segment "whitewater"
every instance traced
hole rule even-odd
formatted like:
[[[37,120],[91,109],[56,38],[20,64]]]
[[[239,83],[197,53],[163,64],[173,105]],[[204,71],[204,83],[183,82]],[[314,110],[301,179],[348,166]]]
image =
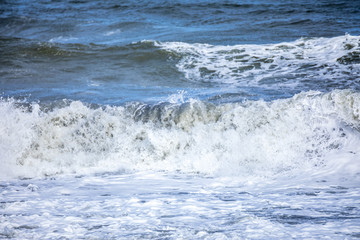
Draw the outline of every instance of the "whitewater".
[[[306,92],[298,94],[291,98],[267,102],[262,100],[239,103],[214,104],[191,99],[183,103],[164,103],[153,105],[135,103],[124,106],[91,108],[78,101],[74,101],[63,107],[47,110],[43,110],[35,103],[25,107],[13,100],[1,100],[1,156],[4,166],[1,176],[18,177],[39,177],[65,173],[83,174],[97,172],[137,170],[163,170],[216,175],[245,176],[253,174],[257,176],[272,176],[305,167],[317,171],[328,165],[344,165],[344,160],[331,160],[332,156],[342,153],[344,158],[356,159],[359,149],[359,132],[360,96],[357,92],[342,90],[325,94],[318,92]]]
[[[319,1],[315,3],[306,0],[273,2],[265,0],[247,1],[152,1],[72,1],[31,1],[0,1],[0,239],[356,239],[360,238],[360,40],[358,1]]]
[[[341,90],[329,93],[307,92],[298,94],[291,98],[266,102],[262,100],[239,103],[213,104],[191,99],[183,103],[164,103],[156,105],[130,104],[125,106],[92,108],[78,101],[48,110],[34,104],[24,106],[12,99],[1,101],[1,126],[2,192],[2,212],[2,236],[13,238],[56,238],[60,236],[71,238],[174,238],[222,239],[231,238],[315,238],[326,235],[332,238],[357,237],[355,230],[359,225],[358,216],[360,170],[359,163],[360,137],[359,130],[360,96],[358,92]],[[15,178],[22,179],[18,181],[8,180]]]

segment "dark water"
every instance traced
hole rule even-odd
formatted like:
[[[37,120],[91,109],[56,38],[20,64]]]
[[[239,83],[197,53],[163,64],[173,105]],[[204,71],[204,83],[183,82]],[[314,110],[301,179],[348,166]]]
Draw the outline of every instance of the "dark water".
[[[360,34],[360,1],[222,1],[26,1],[0,1],[0,92],[6,97],[26,98],[30,101],[50,101],[68,99],[104,104],[120,104],[131,101],[156,102],[166,100],[166,97],[181,90],[186,91],[190,97],[212,100],[237,101],[245,99],[272,99],[288,97],[301,91],[316,90],[327,91],[339,88],[359,89],[359,68],[351,65],[360,63],[359,52],[359,38],[347,44],[345,34],[356,36]],[[266,52],[262,47],[267,44],[291,43],[302,38],[299,48],[293,55],[301,55],[306,49],[307,39],[328,38],[324,46],[330,51],[323,53],[321,43],[314,45],[310,42],[309,52],[315,52],[316,56],[297,62],[284,58],[280,65],[274,64],[271,68],[276,70],[268,80],[253,79],[265,73],[253,71],[261,68],[267,72],[272,61],[282,57],[289,47],[284,44],[282,52]],[[190,45],[178,50],[165,48],[174,41],[188,44],[201,43],[219,46],[219,52],[210,54],[205,46],[199,46],[189,52]],[[336,57],[335,66],[330,66],[335,62],[327,62],[320,58],[326,58],[333,48],[352,48]],[[218,73],[228,62],[217,62],[218,58],[225,59],[236,65],[230,72]],[[245,58],[235,52],[247,48],[247,44],[255,44],[259,47],[253,51],[245,52]],[[194,78],[186,74],[188,69],[198,72]],[[351,64],[344,70],[339,71],[332,69]],[[342,43],[330,38],[343,36]],[[326,72],[324,77],[316,73],[320,71]],[[197,66],[196,61],[208,62]],[[161,45],[156,45],[154,41],[159,41]],[[237,74],[242,71],[249,74]],[[233,49],[224,48],[231,45]],[[142,42],[149,39],[153,42]]]

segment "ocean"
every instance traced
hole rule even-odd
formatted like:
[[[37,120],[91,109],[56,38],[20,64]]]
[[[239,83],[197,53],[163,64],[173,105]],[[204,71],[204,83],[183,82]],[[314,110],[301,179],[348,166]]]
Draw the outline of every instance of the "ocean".
[[[0,239],[358,239],[360,235],[360,1],[260,0],[249,1],[181,0],[98,1],[78,0],[0,0]]]

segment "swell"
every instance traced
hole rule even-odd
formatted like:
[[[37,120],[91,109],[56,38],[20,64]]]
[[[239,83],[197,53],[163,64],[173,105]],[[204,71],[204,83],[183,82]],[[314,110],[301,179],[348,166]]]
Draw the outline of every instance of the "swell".
[[[345,35],[340,37],[326,38],[300,39],[296,41],[276,44],[244,45],[227,46],[176,42],[143,41],[125,45],[78,44],[72,43],[64,44],[52,42],[37,42],[16,38],[0,38],[0,46],[5,60],[19,63],[31,60],[38,62],[50,60],[80,62],[84,60],[92,61],[98,58],[102,58],[115,66],[121,64],[126,67],[130,64],[140,64],[153,61],[172,65],[175,71],[182,73],[189,82],[200,82],[226,84],[237,86],[279,86],[287,88],[294,88],[298,86],[300,90],[310,90],[317,86],[322,90],[331,90],[335,88],[352,88],[359,89],[359,81],[360,69],[359,65],[360,41],[358,36]]]
[[[132,54],[136,54],[143,51],[144,59],[155,59],[162,55],[166,58],[175,57],[175,55],[155,46],[155,42],[151,41],[145,41],[122,45],[106,45],[89,43],[91,44],[71,43],[58,43],[56,40],[47,42],[40,42],[22,38],[0,37],[0,47],[1,47],[3,56],[9,57],[13,55],[20,57],[34,57],[38,58],[42,57],[65,58],[73,58],[76,62],[76,57],[86,56],[93,57],[112,54],[118,54],[123,57],[131,57]]]
[[[352,165],[358,159],[360,138],[359,132],[360,124],[360,93],[347,90],[337,90],[329,93],[307,92],[296,95],[291,98],[269,102],[259,101],[251,101],[240,103],[215,104],[194,100],[181,104],[164,103],[150,106],[138,103],[134,103],[121,107],[104,106],[92,108],[81,102],[75,101],[68,105],[45,111],[36,103],[27,108],[13,100],[2,100],[0,104],[0,140],[1,178],[16,177],[37,177],[59,174],[87,174],[97,172],[151,170],[193,172],[204,174],[232,176],[280,176],[289,173],[301,174],[302,170],[320,171],[327,166],[348,164],[349,160],[354,158]]]
[[[315,51],[314,56],[310,56],[316,65],[318,60],[322,60],[330,55],[331,58],[340,63],[345,64],[357,63],[358,57],[360,50],[360,41],[358,36],[346,35],[332,38],[303,38],[293,42],[286,42],[275,44],[265,44],[253,45],[249,44],[241,45],[227,46],[203,44],[193,44],[178,42],[164,42],[148,40],[122,45],[116,45],[69,43],[58,43],[55,39],[48,42],[41,42],[27,39],[11,37],[0,37],[0,43],[3,53],[20,51],[23,54],[42,56],[61,56],[92,55],[100,55],[101,52],[123,52],[130,55],[132,51],[144,50],[149,54],[149,58],[154,57],[158,57],[158,52],[169,58],[178,58],[184,61],[189,60],[194,60],[195,67],[197,63],[196,59],[209,58],[215,60],[223,58],[230,62],[239,63],[237,64],[250,62],[254,65],[249,65],[250,69],[257,68],[255,63],[274,63],[278,58],[289,60],[304,60],[308,51]],[[322,50],[325,56],[316,56],[316,51]],[[341,57],[350,57],[350,61],[346,62],[342,61]],[[301,21],[294,23],[297,24],[303,22]],[[353,63],[351,58],[355,58]],[[335,49],[340,51],[334,52]]]
[[[263,98],[267,100],[292,96],[296,93],[309,90],[330,91],[337,89],[347,89],[360,90],[360,36],[345,35],[332,38],[304,38],[291,42],[272,44],[246,44],[229,46],[178,42],[164,42],[148,40],[122,45],[83,44],[48,42],[37,42],[20,38],[0,38],[0,47],[3,55],[0,60],[1,88],[5,96],[23,97],[32,94],[34,100],[55,100],[63,98],[75,99],[87,102],[116,104],[120,98],[129,97],[122,84],[131,84],[135,89],[139,86],[163,88],[165,97],[177,90],[183,89],[185,83],[188,88],[203,88],[205,93],[208,89],[209,94],[196,93],[195,97],[217,102],[237,101],[245,98],[243,92],[251,99]],[[74,83],[79,91],[77,98],[73,97]],[[53,89],[59,89],[58,94],[48,92],[49,85]],[[94,91],[99,94],[96,99],[90,99]],[[104,92],[111,93],[112,98],[108,99]]]

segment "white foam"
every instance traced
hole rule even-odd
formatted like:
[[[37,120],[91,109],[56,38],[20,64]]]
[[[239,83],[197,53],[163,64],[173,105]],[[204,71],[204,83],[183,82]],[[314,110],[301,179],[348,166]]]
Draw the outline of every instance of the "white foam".
[[[120,34],[122,31],[119,29],[117,29],[113,31],[109,31],[103,34],[105,36],[110,36]]]
[[[339,78],[343,81],[351,76],[356,76],[360,75],[360,64],[356,63],[346,64],[341,63],[340,59],[347,56],[353,52],[359,51],[360,47],[360,36],[354,36],[346,35],[344,36],[329,38],[304,38],[291,42],[285,42],[276,44],[242,45],[227,46],[203,44],[191,44],[180,42],[154,42],[155,45],[178,55],[180,59],[177,65],[178,70],[184,73],[185,77],[192,81],[218,82],[237,86],[285,87],[294,88],[300,85],[303,86],[302,81],[310,85],[309,78],[313,82],[318,79],[322,81],[332,81]]]
[[[360,93],[346,90],[339,90],[328,93],[308,92],[299,94],[290,99],[278,100],[272,102],[256,101],[216,105],[194,100],[181,104],[168,104],[150,107],[143,106],[111,107],[92,109],[77,101],[73,102],[68,106],[47,112],[41,111],[37,104],[32,104],[31,111],[17,106],[14,100],[1,100],[0,105],[0,141],[1,179],[12,177],[31,177],[70,173],[85,174],[97,172],[128,170],[132,171],[145,170],[158,170],[192,172],[214,175],[235,176],[278,177],[284,175],[296,175],[305,170],[322,175],[329,173],[344,175],[343,170],[354,176],[359,172],[358,154],[360,154],[359,116],[360,110]]]
[[[180,104],[185,103],[186,96],[187,92],[183,90],[179,91],[178,92],[178,93],[170,95],[169,97],[168,95],[167,102],[174,104]]]
[[[350,188],[340,185],[333,186],[327,182],[315,182],[299,187],[300,181],[293,181],[289,187],[289,180],[268,184],[245,185],[236,181],[236,177],[226,182],[220,178],[205,178],[195,175],[139,172],[130,174],[102,174],[77,177],[56,177],[56,179],[38,179],[16,180],[2,183],[1,201],[0,232],[3,237],[18,239],[95,238],[103,239],[109,236],[119,239],[156,239],[160,238],[179,239],[249,239],[287,239],[291,238],[302,239],[329,237],[333,239],[356,236],[359,223],[357,218],[360,192],[357,186]],[[37,186],[34,192],[29,186]]]
[[[76,37],[70,37],[72,36],[67,37],[63,36],[58,36],[60,37],[56,37],[49,40],[50,43],[70,43],[77,42],[78,38]]]

